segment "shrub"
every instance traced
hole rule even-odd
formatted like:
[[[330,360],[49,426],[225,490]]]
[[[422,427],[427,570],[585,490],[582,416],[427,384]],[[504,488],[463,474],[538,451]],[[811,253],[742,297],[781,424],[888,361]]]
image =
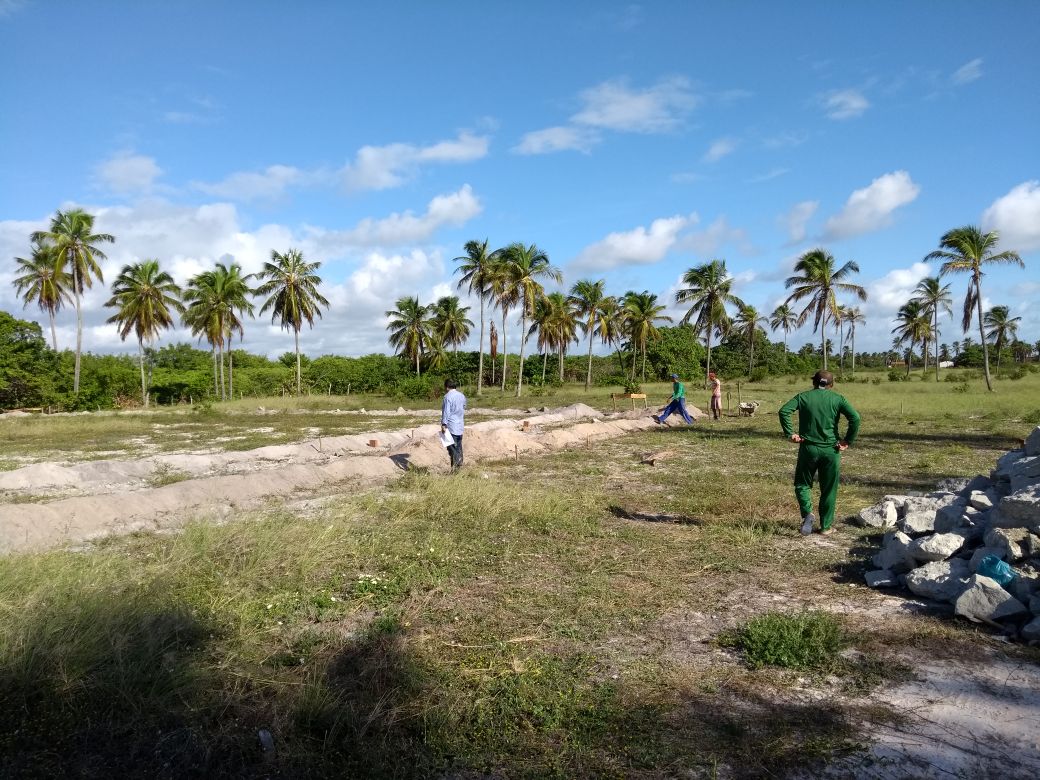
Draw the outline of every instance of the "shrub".
[[[840,623],[833,615],[820,611],[808,610],[797,614],[767,613],[754,618],[735,634],[728,638],[727,643],[742,649],[749,664],[755,668],[767,665],[806,670],[823,670],[833,666],[841,649],[847,644]]]
[[[750,382],[761,382],[766,380],[769,375],[769,370],[765,367],[756,367],[751,373],[749,379]]]
[[[406,398],[416,400],[426,400],[435,398],[437,393],[434,378],[429,374],[421,376],[405,378],[398,381],[396,387],[396,395]]]

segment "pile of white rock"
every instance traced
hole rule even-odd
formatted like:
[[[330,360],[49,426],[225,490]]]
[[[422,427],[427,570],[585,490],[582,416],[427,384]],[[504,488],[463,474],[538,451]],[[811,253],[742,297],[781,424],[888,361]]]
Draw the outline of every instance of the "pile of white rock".
[[[1040,642],[1040,425],[1024,441],[1024,447],[1002,455],[989,477],[979,476],[922,496],[889,495],[858,515],[863,525],[891,530],[885,534],[880,551],[872,558],[877,569],[864,575],[870,587],[905,587],[919,597],[952,604],[956,613],[974,621],[996,625],[1028,642]],[[1008,563],[1016,576],[1005,585],[977,572],[980,562],[990,554]]]

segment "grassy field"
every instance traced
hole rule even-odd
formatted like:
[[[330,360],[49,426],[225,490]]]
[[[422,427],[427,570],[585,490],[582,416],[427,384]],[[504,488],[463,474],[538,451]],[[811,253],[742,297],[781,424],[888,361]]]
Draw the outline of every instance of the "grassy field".
[[[224,525],[194,524],[178,535],[112,539],[90,550],[18,556],[0,560],[0,777],[315,777],[775,777],[857,749],[864,723],[898,718],[867,695],[875,686],[913,674],[906,657],[973,656],[993,643],[985,630],[944,617],[876,617],[877,595],[859,584],[877,539],[841,519],[834,537],[801,538],[790,483],[796,449],[779,435],[774,409],[806,383],[784,381],[741,386],[741,398],[763,402],[758,416],[653,431],[546,457],[471,466],[453,478],[410,472],[386,487],[298,497],[306,500],[235,518]],[[838,516],[845,519],[888,492],[931,489],[939,479],[983,473],[1038,422],[1040,376],[998,383],[995,394],[957,383],[858,383],[839,386],[865,416],[861,440],[845,457]],[[579,387],[529,402],[555,405],[585,398]],[[673,453],[654,467],[637,465],[640,453],[665,449]],[[788,652],[770,645],[793,633],[809,644]],[[125,418],[59,418],[104,429]],[[516,399],[490,394],[473,406],[509,407]],[[261,729],[273,735],[274,755],[258,746]],[[592,406],[609,407],[609,389],[596,392]],[[237,426],[236,417],[217,410],[215,421]],[[663,385],[648,387],[652,401],[668,394]],[[1040,661],[1035,650],[1021,649],[1026,662]]]

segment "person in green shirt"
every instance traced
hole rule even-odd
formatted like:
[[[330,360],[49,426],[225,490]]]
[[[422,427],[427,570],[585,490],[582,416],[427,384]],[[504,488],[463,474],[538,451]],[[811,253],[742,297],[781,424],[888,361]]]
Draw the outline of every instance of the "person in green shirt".
[[[670,378],[673,380],[673,393],[667,405],[660,416],[654,416],[653,418],[657,423],[662,424],[667,417],[674,412],[680,413],[685,420],[687,424],[693,424],[693,420],[690,416],[685,406],[685,388],[678,375],[673,373]]]
[[[813,378],[814,389],[800,393],[783,405],[778,412],[782,431],[790,440],[800,444],[794,478],[794,489],[802,517],[801,534],[811,534],[815,523],[812,499],[812,488],[815,476],[819,474],[820,494],[819,510],[822,535],[832,533],[836,498],[839,484],[840,456],[855,440],[858,434],[861,419],[859,414],[843,396],[830,390],[834,381],[833,375],[826,371],[817,371]],[[845,437],[839,435],[840,416],[845,416],[848,424]],[[791,416],[798,411],[798,433],[793,430]]]

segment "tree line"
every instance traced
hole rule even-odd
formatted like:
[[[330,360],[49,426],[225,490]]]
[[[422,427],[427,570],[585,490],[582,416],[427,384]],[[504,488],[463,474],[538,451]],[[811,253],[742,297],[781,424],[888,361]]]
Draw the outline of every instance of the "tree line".
[[[514,243],[494,250],[487,239],[467,241],[463,255],[455,258],[458,289],[467,291],[480,304],[476,377],[477,395],[482,393],[487,375],[504,393],[512,380],[519,398],[524,382],[527,343],[532,337],[542,357],[541,382],[545,382],[549,354],[556,354],[558,381],[563,381],[566,354],[572,345],[587,339],[585,390],[592,384],[593,349],[597,341],[615,353],[626,384],[646,379],[648,347],[661,339],[662,328],[673,321],[657,295],[646,290],[608,296],[605,280],[581,279],[563,291],[546,292],[546,284],[563,285],[562,273],[536,244]],[[262,299],[259,312],[294,334],[296,393],[302,392],[302,360],[298,338],[305,322],[310,328],[330,304],[320,293],[320,262],[309,262],[292,247],[283,253],[275,250],[257,274],[245,274],[238,262],[219,263],[189,279],[182,289],[153,257],[122,266],[105,304],[123,341],[132,334],[137,339],[142,402],[147,407],[149,398],[145,367],[145,350],[178,320],[194,335],[210,344],[215,398],[234,397],[233,338],[244,339],[244,318],[254,316],[253,296]],[[867,301],[867,290],[851,281],[860,266],[851,260],[840,265],[828,251],[819,247],[801,254],[784,284],[789,296],[767,316],[735,295],[725,260],[717,258],[687,269],[673,302],[686,310],[678,324],[692,327],[695,343],[703,344],[703,377],[712,369],[712,349],[725,339],[738,338],[747,346],[747,374],[755,373],[755,351],[767,328],[783,334],[783,353],[787,358],[789,333],[811,321],[820,338],[819,361],[826,370],[832,347],[829,330],[838,338],[839,368],[844,372],[846,352],[855,373],[855,334],[867,322],[861,309],[840,300]],[[997,251],[998,235],[969,225],[946,232],[924,261],[942,261],[939,276],[924,278],[895,317],[892,350],[905,356],[908,374],[918,345],[927,371],[930,348],[938,380],[940,314],[952,314],[952,294],[944,276],[964,272],[969,276],[961,324],[965,333],[978,322],[985,382],[990,390],[989,344],[996,348],[998,365],[1002,349],[1010,344],[1017,357],[1025,344],[1017,340],[1018,318],[1004,305],[982,311],[982,269],[993,264],[1025,265],[1016,251]],[[82,345],[82,295],[97,282],[104,283],[99,261],[107,259],[103,248],[117,239],[94,229],[95,217],[78,208],[56,212],[47,230],[31,233],[29,257],[15,258],[18,268],[14,283],[26,306],[34,303],[49,316],[52,346],[57,351],[55,316],[66,304],[75,306],[77,323],[72,393],[79,394]],[[468,339],[474,324],[457,296],[445,296],[426,306],[416,297],[402,297],[386,314],[389,345],[420,374],[442,370]],[[511,378],[508,348],[510,314],[517,315],[519,357]],[[498,310],[500,326],[490,315]]]

